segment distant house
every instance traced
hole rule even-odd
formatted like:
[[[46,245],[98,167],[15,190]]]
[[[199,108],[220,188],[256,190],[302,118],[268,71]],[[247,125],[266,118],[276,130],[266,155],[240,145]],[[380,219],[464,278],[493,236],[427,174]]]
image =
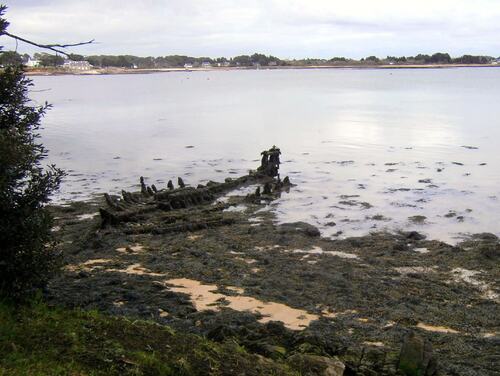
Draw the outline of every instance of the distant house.
[[[271,66],[277,66],[277,61],[270,61],[268,65]]]
[[[73,70],[90,70],[92,67],[88,61],[81,61],[65,60],[63,64],[63,68]]]
[[[231,63],[228,61],[226,61],[221,64],[225,67],[229,67]]]
[[[26,66],[29,67],[38,67],[40,65],[40,61],[35,59],[28,58],[28,59],[25,63]]]
[[[191,63],[185,63],[184,66],[185,69],[188,69],[193,68],[193,64]]]
[[[212,64],[209,62],[202,62],[201,65],[202,68],[208,68],[212,67]]]

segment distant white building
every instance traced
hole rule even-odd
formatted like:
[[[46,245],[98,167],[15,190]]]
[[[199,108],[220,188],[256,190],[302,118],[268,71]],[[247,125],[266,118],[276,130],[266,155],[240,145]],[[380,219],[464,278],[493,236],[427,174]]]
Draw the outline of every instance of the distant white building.
[[[88,61],[81,61],[65,60],[63,66],[63,68],[73,70],[90,70],[92,67]]]
[[[185,63],[184,66],[185,69],[188,69],[193,68],[193,64],[189,63]]]
[[[40,65],[40,61],[35,59],[28,58],[27,62],[24,64],[28,67],[38,67]]]
[[[209,62],[202,62],[201,65],[202,68],[207,68],[212,67],[212,64]]]

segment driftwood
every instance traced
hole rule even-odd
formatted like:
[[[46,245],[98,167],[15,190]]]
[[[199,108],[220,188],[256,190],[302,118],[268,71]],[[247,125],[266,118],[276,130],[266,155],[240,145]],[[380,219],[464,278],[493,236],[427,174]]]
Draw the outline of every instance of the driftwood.
[[[216,218],[205,221],[191,221],[183,223],[164,226],[147,225],[124,229],[124,233],[128,235],[147,234],[145,233],[158,234],[163,234],[181,232],[202,230],[205,229],[234,224],[236,219],[232,218],[226,218],[221,216],[220,218]]]

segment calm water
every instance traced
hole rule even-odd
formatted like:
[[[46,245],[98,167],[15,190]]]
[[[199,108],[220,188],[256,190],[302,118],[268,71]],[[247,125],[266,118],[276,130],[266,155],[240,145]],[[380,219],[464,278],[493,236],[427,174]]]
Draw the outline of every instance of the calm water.
[[[192,184],[244,174],[258,165],[260,151],[276,144],[282,149],[282,176],[289,175],[297,186],[271,206],[281,221],[303,220],[319,226],[325,235],[347,236],[364,234],[375,229],[416,229],[441,240],[454,241],[462,234],[487,231],[500,234],[500,68],[436,70],[356,70],[187,72],[144,75],[36,77],[32,98],[40,103],[46,100],[54,105],[44,121],[42,141],[50,150],[49,160],[70,172],[56,200],[83,199],[97,192],[118,192],[122,189],[137,189],[138,177],[142,175],[158,186],[177,176]],[[426,216],[424,223],[414,223],[408,218],[417,215]]]

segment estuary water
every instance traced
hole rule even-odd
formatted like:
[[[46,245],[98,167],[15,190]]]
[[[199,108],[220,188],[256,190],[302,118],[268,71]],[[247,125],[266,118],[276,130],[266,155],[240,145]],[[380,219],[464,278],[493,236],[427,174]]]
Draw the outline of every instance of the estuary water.
[[[461,68],[424,70],[270,70],[185,72],[127,75],[35,77],[31,98],[37,103],[49,102],[53,105],[43,122],[42,141],[50,151],[47,160],[69,172],[55,201],[88,199],[92,194],[137,189],[139,176],[144,176],[148,184],[164,187],[167,181],[180,176],[191,185],[245,174],[259,165],[261,151],[277,144],[282,150],[281,177],[288,175],[296,186],[270,206],[280,222],[305,221],[319,227],[325,236],[342,237],[363,235],[376,230],[417,230],[434,238],[454,243],[469,233],[490,232],[500,235],[500,68]]]

